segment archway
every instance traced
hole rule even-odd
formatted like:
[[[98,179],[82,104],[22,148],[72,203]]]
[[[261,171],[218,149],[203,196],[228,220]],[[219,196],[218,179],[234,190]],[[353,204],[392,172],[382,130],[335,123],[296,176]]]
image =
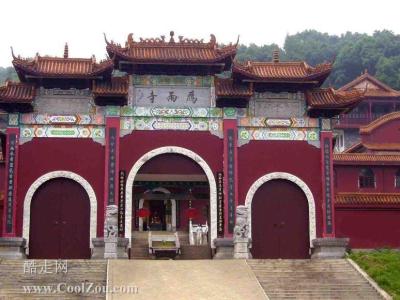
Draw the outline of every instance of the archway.
[[[89,224],[89,234],[87,237],[87,244],[91,247],[93,247],[92,243],[92,239],[96,237],[97,223],[97,202],[95,193],[89,182],[79,175],[75,173],[67,171],[54,171],[43,175],[36,180],[30,187],[25,195],[23,213],[23,236],[27,243],[26,254],[29,255],[31,220],[31,211],[32,201],[37,191],[46,183],[55,179],[64,179],[72,181],[77,184],[73,187],[76,192],[80,189],[79,194],[86,199],[89,204],[89,216],[85,217]]]
[[[270,256],[270,258],[304,258],[308,257],[310,247],[312,247],[312,240],[316,238],[315,217],[315,205],[313,196],[307,185],[299,178],[291,174],[282,172],[277,172],[264,175],[255,182],[248,191],[246,198],[246,203],[249,213],[249,223],[250,237],[252,237],[254,246],[260,249],[254,249],[255,256],[266,258]],[[278,249],[264,248],[260,250],[265,244],[286,247],[295,247],[302,248],[297,252],[302,254],[292,254]],[[298,238],[290,238],[297,234]],[[281,243],[279,245],[279,239],[283,239]],[[289,245],[291,241],[296,245]],[[252,227],[257,225],[257,229]]]
[[[203,171],[207,179],[209,187],[209,195],[210,235],[210,240],[211,247],[214,247],[213,241],[217,236],[217,230],[216,226],[217,220],[216,185],[214,174],[205,160],[193,151],[185,148],[174,146],[167,146],[152,150],[142,156],[134,165],[130,171],[127,178],[126,189],[125,221],[125,237],[131,241],[132,223],[133,187],[134,180],[142,166],[151,159],[163,154],[179,154],[189,158],[199,165]]]

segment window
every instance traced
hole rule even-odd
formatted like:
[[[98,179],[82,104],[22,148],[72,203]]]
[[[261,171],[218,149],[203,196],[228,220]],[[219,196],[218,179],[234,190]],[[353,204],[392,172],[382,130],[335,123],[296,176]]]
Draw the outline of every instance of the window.
[[[395,186],[396,188],[400,188],[400,168],[395,174]]]
[[[359,174],[359,187],[362,188],[375,188],[375,176],[373,171],[369,168],[362,168]]]

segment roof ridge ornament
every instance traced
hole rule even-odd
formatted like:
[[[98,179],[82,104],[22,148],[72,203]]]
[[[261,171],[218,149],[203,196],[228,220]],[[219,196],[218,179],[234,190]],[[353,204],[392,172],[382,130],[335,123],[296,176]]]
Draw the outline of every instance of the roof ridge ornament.
[[[69,56],[69,51],[68,44],[66,41],[64,49],[64,57],[66,60]]]
[[[174,36],[174,31],[170,31],[170,38],[169,43],[175,43]]]
[[[280,60],[279,55],[279,49],[277,48],[276,47],[273,51],[273,56],[272,54],[273,58],[273,62],[275,63],[279,63]]]

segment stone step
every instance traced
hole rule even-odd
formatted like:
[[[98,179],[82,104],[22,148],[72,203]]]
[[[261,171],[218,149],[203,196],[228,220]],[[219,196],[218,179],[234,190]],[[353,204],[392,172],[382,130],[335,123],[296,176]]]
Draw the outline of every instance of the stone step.
[[[97,294],[90,293],[88,294],[73,294],[65,292],[49,293],[33,293],[29,294],[25,293],[23,287],[34,286],[49,286],[55,289],[59,283],[64,283],[68,286],[80,286],[83,284],[87,285],[93,283],[93,286],[105,286],[107,273],[107,260],[67,260],[67,273],[55,272],[55,260],[47,260],[47,271],[52,273],[44,274],[38,274],[44,271],[45,260],[0,260],[0,299],[42,299],[46,298],[61,299],[104,299],[106,295],[101,293]],[[28,271],[28,263],[31,268],[32,272]]]
[[[373,299],[383,299],[375,290],[364,277],[363,277],[352,267],[348,261],[343,260],[248,260],[247,263],[254,273],[260,284],[270,299]]]

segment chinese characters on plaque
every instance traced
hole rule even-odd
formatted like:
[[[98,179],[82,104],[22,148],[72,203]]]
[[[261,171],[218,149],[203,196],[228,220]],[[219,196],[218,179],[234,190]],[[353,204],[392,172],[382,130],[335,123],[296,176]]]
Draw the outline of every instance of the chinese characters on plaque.
[[[108,148],[109,152],[108,167],[108,204],[114,204],[115,202],[115,197],[114,199],[115,191],[115,185],[116,163],[116,157],[117,129],[115,128],[109,128],[109,143]]]
[[[121,170],[119,172],[119,201],[118,205],[119,209],[118,218],[118,227],[119,235],[122,236],[124,235],[124,231],[125,213],[125,181],[126,175],[125,171]]]
[[[195,107],[210,107],[211,91],[210,87],[182,87],[178,86],[164,87],[160,86],[146,87],[134,86],[134,105],[139,106],[152,106],[175,107],[182,107],[186,106]]]
[[[221,172],[217,172],[217,222],[218,234],[219,236],[223,236],[224,232],[224,204],[223,199],[224,201],[223,192],[223,173]]]
[[[8,154],[9,158],[8,167],[7,190],[7,198],[6,227],[6,233],[12,233],[13,229],[13,212],[14,206],[13,208],[14,202],[14,186],[15,164],[17,135],[15,134],[11,134],[7,137],[9,138],[8,149]]]
[[[234,158],[234,129],[228,129],[227,132],[228,145],[227,146],[227,157],[228,165],[227,169],[228,173],[227,182],[228,185],[227,190],[228,196],[227,194],[228,200],[228,229],[229,233],[232,233],[234,228],[235,222],[235,181]]]
[[[323,144],[324,150],[323,148],[324,164],[324,174],[323,174],[325,181],[324,179],[325,189],[325,202],[326,224],[326,233],[330,234],[333,233],[332,214],[332,197],[331,199],[332,191],[331,193],[332,186],[332,182],[330,166],[331,146],[330,139],[328,138],[324,138]]]

